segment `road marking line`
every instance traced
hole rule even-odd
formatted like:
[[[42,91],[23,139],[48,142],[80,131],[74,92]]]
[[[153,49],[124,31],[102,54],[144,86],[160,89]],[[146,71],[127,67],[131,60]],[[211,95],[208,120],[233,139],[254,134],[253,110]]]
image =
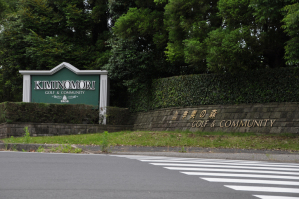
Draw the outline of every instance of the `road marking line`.
[[[284,179],[288,179],[299,180],[299,177],[289,176],[270,175],[258,175],[246,174],[242,174],[224,173],[215,173],[197,172],[180,172],[187,175],[192,175],[209,176],[220,176],[237,177],[254,178],[271,178]]]
[[[151,159],[149,158],[156,159],[164,159],[168,157],[160,156],[145,156],[131,155],[109,155],[111,156],[118,157],[122,157],[132,159],[143,159],[141,158],[147,159]]]
[[[289,165],[276,165],[264,163],[265,164],[257,164],[245,163],[237,162],[239,163],[223,162],[218,162],[204,161],[206,162],[198,161],[185,161],[167,160],[148,160],[144,159],[139,161],[146,162],[159,162],[164,163],[162,162],[175,163],[189,163],[206,164],[215,164],[226,165],[230,165],[247,166],[245,165],[264,167],[281,167],[285,168],[286,167],[295,168],[299,168],[299,166]],[[299,171],[299,169],[296,170]]]
[[[216,159],[209,159],[191,158],[177,158],[173,157],[157,156],[148,156],[130,155],[109,155],[112,156],[119,157],[123,157],[131,159],[135,159],[140,160],[140,159],[149,160],[153,160],[157,159],[158,160],[162,159],[169,160],[181,160],[186,161],[195,160],[200,162],[201,161],[213,161],[217,162],[221,161],[226,162],[245,162],[242,160],[234,160]],[[257,161],[256,161],[252,163],[261,163]]]
[[[262,195],[253,195],[253,196],[263,199],[299,199],[299,197],[295,197],[281,196],[276,196]]]
[[[164,168],[171,170],[186,171],[202,171],[204,172],[179,172],[187,175],[212,176],[243,177],[243,179],[231,178],[207,178],[199,177],[202,179],[211,182],[233,183],[256,184],[283,185],[281,186],[299,186],[299,181],[277,181],[254,179],[245,179],[248,178],[258,178],[281,179],[286,179],[299,180],[298,173],[286,171],[299,171],[299,164],[283,163],[273,163],[261,161],[226,160],[222,159],[211,159],[189,158],[162,157],[144,156],[138,156],[130,155],[126,156],[118,155],[114,155],[120,157],[125,157],[130,159],[134,159],[157,166],[169,166]],[[235,190],[244,191],[271,192],[299,193],[299,189],[292,188],[274,187],[243,186],[224,185],[224,186]],[[258,195],[252,195],[262,199],[299,199],[298,197],[280,196]],[[258,173],[265,174],[274,174],[272,175],[258,175]],[[213,173],[208,173],[204,171],[213,172]],[[223,173],[215,173],[216,172],[225,172]],[[240,169],[242,170],[235,170]],[[224,173],[229,172],[231,173]]]
[[[285,166],[292,166],[299,167],[299,164],[293,163],[276,163],[264,161],[255,161],[237,160],[218,159],[213,159],[195,158],[179,158],[175,157],[157,156],[150,156],[132,155],[111,155],[109,156],[126,157],[132,159],[143,159],[141,158],[148,159],[157,159],[178,160],[182,160],[186,161],[191,160],[195,160],[199,163],[203,161],[222,162],[228,163],[235,162],[245,163],[250,165],[254,164],[271,165],[280,166],[278,165]]]
[[[280,179],[286,179],[299,180],[299,173],[295,172],[286,172],[289,171],[299,171],[299,164],[295,164],[273,163],[258,161],[229,160],[209,159],[183,158],[158,157],[146,156],[126,156],[127,158],[134,159],[157,166],[169,166],[164,168],[171,170],[176,170],[183,174],[190,175],[228,177],[236,177],[236,178],[207,178],[199,177],[202,179],[211,182],[233,183],[254,184],[283,185],[281,186],[299,186],[299,181],[286,181],[251,179],[245,179],[248,178],[257,178]],[[224,185],[226,187],[239,191],[273,192],[288,193],[299,193],[299,189],[292,188],[274,187],[243,186]],[[280,196],[258,195],[252,195],[261,199],[299,199],[298,197]],[[181,172],[183,171],[202,171],[204,172]],[[271,175],[257,175],[262,174],[273,174]],[[243,177],[243,179],[236,179],[238,177]],[[208,173],[204,171],[213,172],[213,173]],[[225,172],[223,173],[215,173],[216,172]],[[117,156],[121,158],[125,156]]]
[[[206,164],[183,164],[165,163],[148,163],[150,164],[158,166],[176,166],[181,167],[179,166],[188,167],[210,167],[227,168],[232,168],[245,169],[249,169],[266,170],[274,170],[291,171],[299,171],[299,169],[285,168],[281,168],[263,167],[258,167],[240,166],[224,165]]]
[[[202,179],[211,182],[221,182],[238,183],[245,183],[262,184],[267,184],[284,185],[291,185],[298,186],[299,184],[299,182],[293,181],[274,181],[268,180],[250,179],[242,179],[224,178],[200,178]]]
[[[249,186],[238,186],[224,185],[224,186],[235,190],[242,191],[249,191],[266,192],[272,192],[289,193],[299,193],[299,189],[291,188],[272,187],[265,187]]]
[[[295,175],[299,175],[299,173],[297,172],[289,172],[271,171],[267,171],[261,170],[263,171],[257,170],[243,170],[229,169],[225,169],[203,168],[195,168],[177,167],[163,167],[170,170],[191,171],[206,171],[223,172],[241,173],[261,173],[265,174],[266,173],[270,174],[274,174]]]

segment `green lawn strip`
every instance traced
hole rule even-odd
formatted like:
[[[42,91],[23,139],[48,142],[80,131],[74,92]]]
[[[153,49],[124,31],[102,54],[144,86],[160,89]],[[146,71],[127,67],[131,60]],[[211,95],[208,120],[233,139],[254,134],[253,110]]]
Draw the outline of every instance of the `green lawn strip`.
[[[145,131],[124,131],[122,132],[110,133],[108,137],[108,142],[110,146],[122,145],[127,146],[152,146],[156,147],[160,146],[169,147],[193,147],[216,148],[250,149],[278,150],[299,151],[299,135],[293,134],[267,134],[245,133],[233,133],[213,132],[209,133],[203,132],[188,132],[190,131],[183,132],[177,131],[173,132],[165,131],[161,132]],[[24,137],[13,138],[15,137],[3,139],[4,143],[23,143],[26,141],[27,143],[46,144],[67,144],[90,145],[101,145],[104,134],[100,133],[98,134],[87,134],[79,135],[57,136],[33,137],[26,138]]]

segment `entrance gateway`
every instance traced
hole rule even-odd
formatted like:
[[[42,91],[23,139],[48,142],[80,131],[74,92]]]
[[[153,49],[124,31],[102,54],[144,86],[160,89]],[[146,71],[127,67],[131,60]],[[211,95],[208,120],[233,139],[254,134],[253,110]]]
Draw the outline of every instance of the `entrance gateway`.
[[[102,70],[80,70],[68,63],[64,62],[50,70],[22,70],[18,71],[23,75],[23,102],[49,103],[70,104],[82,104],[91,105],[99,109],[99,114],[104,117],[102,124],[106,124],[106,108],[108,105],[108,71]]]

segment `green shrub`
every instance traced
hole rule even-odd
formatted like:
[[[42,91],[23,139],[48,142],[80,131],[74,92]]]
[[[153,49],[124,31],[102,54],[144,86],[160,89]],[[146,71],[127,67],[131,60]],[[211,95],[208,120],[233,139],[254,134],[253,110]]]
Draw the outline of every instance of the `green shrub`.
[[[30,135],[29,129],[27,125],[24,129],[25,132],[24,137],[24,143],[29,143]]]
[[[92,106],[79,104],[78,105],[64,104],[56,104],[34,103],[12,102],[5,102],[0,104],[0,123],[9,122],[7,123],[14,122],[21,122],[44,123],[73,123],[78,124],[86,122],[84,121],[89,121],[89,123],[98,123],[99,114],[98,110],[93,108]]]
[[[108,153],[109,147],[109,135],[108,131],[105,131],[102,136],[101,149],[102,152],[104,152]]]
[[[277,69],[264,69],[260,70],[236,73],[237,74],[206,74],[178,76],[153,80],[151,87],[131,94],[129,102],[129,107],[132,112],[146,111],[160,108],[192,106],[220,104],[262,103],[275,102],[299,102],[299,70],[296,68],[281,68]]]

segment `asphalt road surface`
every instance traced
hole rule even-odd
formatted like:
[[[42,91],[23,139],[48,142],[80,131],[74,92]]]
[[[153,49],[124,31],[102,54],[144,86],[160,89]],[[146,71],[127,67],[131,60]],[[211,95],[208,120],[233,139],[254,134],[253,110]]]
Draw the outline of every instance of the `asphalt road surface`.
[[[51,199],[55,198],[64,199],[85,199],[92,198],[115,199],[145,199],[149,198],[182,199],[258,199],[299,199],[299,164],[289,163],[280,163],[252,161],[190,158],[143,156],[92,155],[32,153],[12,152],[0,152],[0,199]]]

